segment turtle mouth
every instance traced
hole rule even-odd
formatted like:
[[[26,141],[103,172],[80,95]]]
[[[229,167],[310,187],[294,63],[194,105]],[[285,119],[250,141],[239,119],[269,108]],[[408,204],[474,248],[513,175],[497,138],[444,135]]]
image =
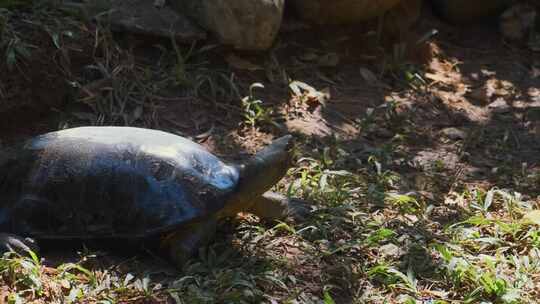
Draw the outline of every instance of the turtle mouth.
[[[270,166],[277,167],[282,167],[281,171],[285,171],[281,174],[284,175],[289,167],[291,166],[293,161],[292,154],[295,145],[294,143],[294,139],[292,135],[286,135],[273,141],[271,145],[262,151],[257,154],[257,156],[262,155],[267,157],[266,161]],[[265,155],[266,154],[263,153],[267,151],[271,152]]]
[[[295,148],[295,141],[293,136],[291,135],[286,135],[285,137],[287,141],[286,145],[284,149],[284,150],[286,161],[287,168],[293,164],[293,156]]]
[[[284,136],[279,138],[273,141],[270,146],[269,146],[257,154],[261,154],[268,150],[272,151],[279,153],[283,153],[287,155],[288,156],[292,151],[294,147],[294,139],[292,135],[286,135]]]
[[[290,135],[286,135],[275,140],[268,146],[259,152],[243,165],[241,171],[241,179],[243,184],[246,185],[250,192],[260,194],[264,193],[282,178],[286,173],[292,162],[291,152],[294,146],[293,137]]]
[[[256,154],[246,162],[236,167],[239,173],[239,178],[237,187],[235,192],[226,202],[227,208],[225,214],[233,214],[247,209],[249,203],[256,197],[261,195],[270,189],[285,176],[290,166],[292,158],[290,153],[294,145],[292,135],[287,135],[273,141],[271,144]]]

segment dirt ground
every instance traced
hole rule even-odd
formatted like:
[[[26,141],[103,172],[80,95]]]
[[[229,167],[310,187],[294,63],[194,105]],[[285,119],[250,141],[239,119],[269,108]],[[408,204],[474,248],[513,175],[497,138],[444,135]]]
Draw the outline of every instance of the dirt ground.
[[[234,77],[237,92],[218,92],[212,96],[191,96],[189,90],[168,87],[160,92],[165,96],[147,96],[143,102],[154,108],[154,124],[187,136],[199,136],[201,142],[223,154],[251,152],[267,143],[275,133],[293,132],[322,139],[336,137],[361,158],[362,148],[380,146],[396,135],[404,135],[400,148],[407,157],[398,169],[414,172],[439,160],[444,161],[444,174],[456,182],[490,183],[504,179],[511,184],[513,177],[500,172],[533,172],[538,169],[540,86],[539,55],[518,45],[506,44],[495,29],[496,23],[463,28],[454,27],[441,22],[427,12],[414,29],[417,37],[435,27],[440,32],[422,46],[409,46],[403,58],[395,58],[374,45],[373,33],[364,33],[355,28],[284,29],[275,48],[266,54],[238,53],[219,47],[202,56],[208,71]],[[84,78],[92,61],[92,28],[84,29],[84,40],[66,40],[62,50],[55,47],[47,33],[33,31],[30,26],[28,32],[35,36],[31,40],[38,51],[12,73],[2,73],[3,112],[1,140],[6,143],[59,128],[69,111],[81,110],[81,103],[73,102],[77,89],[69,86],[68,81],[94,85]],[[249,129],[242,124],[241,98],[247,94],[249,86],[256,82],[264,83],[265,89],[255,89],[257,97],[273,108],[280,126]],[[170,43],[149,38],[120,35],[116,38],[134,52],[128,63],[142,66],[157,63],[156,43],[170,47]],[[308,108],[297,106],[286,83],[289,79],[301,81],[329,94],[323,104],[316,102]],[[372,110],[373,126],[362,123]],[[62,52],[69,55],[69,66],[62,62]],[[143,125],[148,122],[138,119],[131,124]],[[101,84],[97,80],[98,91],[111,83]],[[404,73],[412,74],[413,80],[405,80]],[[416,78],[421,70],[426,74]]]
[[[0,74],[0,95],[2,103],[16,105],[4,107],[0,122],[0,144],[5,145],[45,132],[78,125],[99,124],[128,124],[162,129],[192,138],[226,159],[240,159],[262,147],[281,134],[294,133],[305,145],[306,151],[317,148],[318,143],[337,145],[350,156],[346,168],[353,172],[363,171],[370,162],[370,156],[376,155],[384,170],[392,170],[406,177],[399,187],[405,190],[414,190],[436,206],[443,205],[447,194],[471,184],[486,189],[496,186],[514,189],[533,199],[540,196],[540,54],[503,40],[492,23],[460,28],[445,24],[426,11],[408,39],[409,44],[402,56],[374,44],[377,35],[353,28],[295,28],[292,21],[283,30],[276,45],[271,51],[262,54],[236,52],[226,48],[197,44],[188,57],[190,46],[182,45],[176,54],[170,41],[121,34],[110,36],[98,32],[96,27],[71,25],[78,37],[63,36],[60,48],[54,45],[51,35],[26,23],[24,31],[36,36],[30,40],[38,49],[13,71]],[[243,101],[252,83],[262,83],[264,88],[254,88],[255,99],[263,100],[263,108],[274,110],[267,120],[263,115],[254,127],[246,123]],[[292,79],[312,86],[316,91],[296,94],[288,85]],[[414,45],[413,40],[435,27],[439,32],[422,45]],[[300,271],[312,279],[324,270],[306,268]],[[440,209],[442,220],[451,221],[455,213],[448,209]],[[284,254],[294,255],[294,246],[290,246]]]

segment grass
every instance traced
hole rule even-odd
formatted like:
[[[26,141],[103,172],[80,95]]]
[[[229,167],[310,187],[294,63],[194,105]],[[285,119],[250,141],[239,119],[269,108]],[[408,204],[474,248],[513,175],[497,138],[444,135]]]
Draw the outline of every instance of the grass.
[[[31,49],[36,47],[28,42],[24,41],[13,27],[10,19],[14,18],[10,11],[0,7],[0,50],[2,50],[4,54],[4,59],[5,65],[9,71],[13,71],[14,68],[24,60],[29,58],[31,53]]]
[[[396,194],[388,188],[385,207],[375,206],[361,189],[370,188],[370,176],[341,170],[325,163],[324,153],[299,161],[298,166],[290,172],[292,180],[291,192],[317,202],[318,209],[308,221],[303,223],[285,222],[268,225],[249,217],[231,226],[233,235],[202,250],[199,256],[179,271],[161,281],[143,273],[135,275],[118,271],[85,268],[84,262],[63,264],[53,269],[45,267],[37,257],[7,256],[0,260],[0,271],[3,283],[9,290],[10,303],[32,299],[110,303],[148,300],[159,301],[169,297],[180,303],[256,303],[274,301],[288,303],[318,299],[326,303],[350,301],[354,303],[418,303],[422,301],[432,303],[534,303],[538,295],[540,264],[540,220],[535,202],[526,200],[519,193],[497,189],[486,191],[474,188],[446,195],[446,204],[462,210],[463,218],[442,226],[430,218],[428,206],[412,196]]]
[[[63,262],[53,267],[47,257],[43,261],[37,254],[24,255],[8,254],[0,259],[0,302],[15,303],[164,303],[168,300],[180,303],[535,303],[540,295],[540,206],[537,198],[518,193],[511,188],[486,188],[462,183],[446,176],[444,163],[438,159],[424,173],[431,181],[422,192],[429,192],[430,198],[410,187],[407,174],[394,164],[396,160],[409,156],[404,146],[411,123],[397,113],[398,102],[391,100],[376,109],[370,109],[357,126],[369,132],[384,120],[399,133],[373,149],[357,152],[345,142],[337,140],[319,140],[299,137],[295,163],[284,180],[276,186],[276,190],[313,202],[315,211],[306,221],[262,222],[249,214],[225,223],[216,239],[180,270],[146,256],[119,262],[103,263],[102,258],[86,251],[74,262]],[[245,87],[232,71],[215,67],[206,59],[213,46],[160,46],[160,57],[157,63],[143,64],[127,49],[119,45],[107,26],[98,24],[93,31],[72,32],[60,27],[42,27],[66,64],[70,64],[69,40],[90,33],[92,42],[90,70],[97,72],[105,82],[101,83],[74,75],[71,80],[79,93],[89,89],[77,101],[87,106],[84,110],[69,112],[62,122],[63,127],[79,125],[128,125],[159,127],[164,123],[158,115],[160,101],[183,102],[187,98],[201,107],[208,106],[237,115],[240,125],[258,132],[257,128],[274,124],[272,113],[278,109],[257,96],[269,90],[256,83]],[[0,11],[0,48],[14,68],[31,54],[18,50],[30,43],[13,23],[11,10]],[[289,102],[296,111],[308,111],[311,107],[324,106],[328,95],[301,81],[288,81],[283,88],[291,93]],[[430,94],[417,66],[400,65],[402,55],[397,49],[388,68],[391,77],[403,80],[412,90]],[[515,187],[537,189],[539,177],[509,164],[500,179],[510,177]],[[486,136],[480,144],[506,154],[511,148],[506,140],[492,141]],[[175,99],[164,93],[173,88]]]

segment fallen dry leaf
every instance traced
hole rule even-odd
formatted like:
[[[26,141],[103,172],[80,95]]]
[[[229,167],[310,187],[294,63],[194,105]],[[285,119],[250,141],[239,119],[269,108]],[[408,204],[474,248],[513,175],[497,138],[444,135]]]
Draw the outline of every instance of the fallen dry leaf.
[[[535,224],[540,226],[540,210],[534,210],[529,212],[522,218],[527,222],[531,222],[529,223]]]
[[[427,73],[426,72],[425,77],[436,82],[442,83],[445,84],[455,84],[458,80],[455,79],[451,77],[447,76],[443,74],[439,74]]]

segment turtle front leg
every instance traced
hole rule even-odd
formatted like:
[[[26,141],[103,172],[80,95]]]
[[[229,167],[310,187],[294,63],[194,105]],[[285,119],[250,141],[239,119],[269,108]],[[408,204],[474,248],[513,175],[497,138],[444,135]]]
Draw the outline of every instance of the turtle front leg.
[[[30,251],[36,252],[38,251],[38,247],[36,243],[33,239],[29,238],[24,238],[13,234],[5,233],[0,233],[0,254],[3,254],[7,252],[15,252],[19,254],[25,254]]]
[[[213,238],[215,234],[217,226],[217,220],[213,219],[209,219],[209,220],[184,226],[179,230],[171,233],[163,237],[161,241],[161,248],[166,250],[171,261],[180,268],[191,258],[195,256],[199,248],[208,244]]]
[[[296,220],[303,221],[308,216],[311,211],[310,204],[300,199],[293,198],[289,198],[286,196],[279,193],[268,191],[261,196],[254,199],[250,208],[246,211],[266,220],[271,220],[284,219],[288,217],[292,217]]]

